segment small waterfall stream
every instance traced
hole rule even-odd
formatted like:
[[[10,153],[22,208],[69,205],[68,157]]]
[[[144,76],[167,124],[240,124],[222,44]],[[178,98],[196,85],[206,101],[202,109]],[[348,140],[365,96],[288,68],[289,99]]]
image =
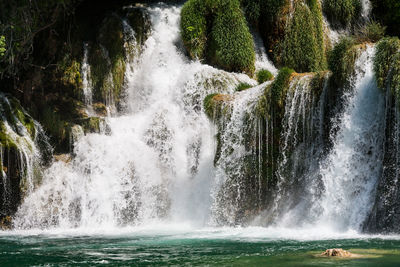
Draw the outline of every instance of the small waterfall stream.
[[[85,103],[88,114],[93,114],[93,110],[92,106],[93,102],[93,95],[92,97],[93,91],[92,84],[90,74],[91,76],[91,71],[90,66],[88,62],[89,50],[89,44],[84,42],[83,47],[83,60],[81,69],[82,77],[82,86],[84,97],[84,103]]]

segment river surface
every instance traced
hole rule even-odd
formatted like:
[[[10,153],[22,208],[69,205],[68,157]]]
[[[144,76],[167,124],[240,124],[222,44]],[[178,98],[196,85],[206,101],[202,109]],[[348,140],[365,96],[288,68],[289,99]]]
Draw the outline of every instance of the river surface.
[[[158,226],[102,230],[96,229],[11,231],[13,232],[0,232],[0,258],[1,266],[86,266],[102,265],[123,266],[180,266],[184,265],[211,266],[389,266],[400,266],[400,236],[373,236],[361,235],[351,232],[336,234],[328,232],[324,234],[323,229],[314,229],[303,230],[256,227],[240,228],[213,228],[193,229],[184,225],[166,226]],[[325,249],[339,247],[360,255],[362,257],[338,259],[319,256]]]

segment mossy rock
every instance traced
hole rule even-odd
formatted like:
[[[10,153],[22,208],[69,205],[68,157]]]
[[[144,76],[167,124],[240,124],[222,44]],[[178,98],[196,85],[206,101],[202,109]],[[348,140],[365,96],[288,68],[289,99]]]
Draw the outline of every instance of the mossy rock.
[[[92,107],[95,112],[98,116],[105,117],[108,115],[107,107],[102,103],[93,103]]]
[[[122,89],[124,82],[126,66],[125,60],[127,56],[125,52],[124,43],[124,37],[122,20],[115,14],[113,14],[106,18],[105,18],[99,31],[98,42],[93,45],[89,58],[89,62],[91,66],[91,78],[93,86],[93,99],[98,102],[102,102],[108,105],[118,105],[120,100]]]
[[[132,28],[134,30],[135,34],[136,41],[138,45],[144,45],[144,44],[148,37],[151,31],[151,26],[150,17],[146,9],[142,7],[133,7],[127,9],[126,17],[128,20],[129,24]]]
[[[68,53],[64,58],[58,65],[58,71],[61,75],[60,80],[63,87],[70,91],[69,95],[77,98],[81,98],[83,94],[82,88],[81,65],[76,59],[71,58]]]
[[[264,82],[272,80],[274,77],[270,71],[263,69],[259,71],[258,71],[256,75],[257,76],[257,80],[259,84],[264,83]]]
[[[341,87],[345,86],[351,76],[354,72],[355,63],[362,50],[366,48],[364,44],[357,44],[353,38],[345,37],[340,40],[330,52],[328,56],[328,62],[329,68],[333,74],[331,79],[331,83],[336,87]]]
[[[284,68],[280,69],[278,74],[274,81],[267,92],[268,93],[270,94],[271,103],[281,110],[284,109],[284,105],[285,101],[286,93],[289,87],[291,77],[294,72],[294,70],[289,68]]]
[[[326,54],[324,41],[323,26],[321,7],[318,1],[314,0],[305,2],[301,0],[297,0],[294,4],[294,9],[285,31],[285,34],[279,50],[274,56],[281,66],[286,66],[295,70],[298,72],[313,72],[326,69]]]
[[[12,97],[6,97],[0,95],[0,119],[8,122],[9,126],[18,134],[23,137],[26,134],[30,135],[31,138],[34,139],[36,134],[35,123],[33,119],[23,108],[18,100]]]
[[[182,10],[181,17],[181,28],[182,38],[187,49],[192,58],[206,59],[208,63],[219,67],[228,71],[245,72],[251,75],[254,73],[255,56],[253,39],[251,35],[244,16],[241,10],[239,0],[221,0],[215,1],[189,0],[185,4]]]
[[[207,116],[214,121],[219,119],[220,117],[228,114],[230,109],[229,104],[229,102],[234,98],[230,95],[226,95],[215,93],[209,95],[205,97],[204,102],[204,110]]]
[[[85,134],[92,133],[100,133],[103,125],[105,124],[105,122],[104,118],[98,117],[90,117],[88,118],[79,120],[79,121],[76,122],[82,127]]]
[[[327,18],[330,23],[335,27],[347,27],[358,20],[360,18],[362,9],[362,4],[360,0],[323,0],[323,11]]]
[[[385,38],[378,42],[376,46],[376,51],[374,59],[374,70],[378,85],[381,89],[385,90],[387,85],[390,70],[392,70],[392,80],[397,81],[395,80],[400,80],[400,74],[398,71],[399,60],[400,54],[400,41],[396,36],[391,38]]]
[[[246,90],[253,87],[253,86],[247,83],[240,83],[235,89],[235,91],[239,92],[242,91]]]
[[[99,43],[103,45],[107,49],[110,59],[117,58],[124,55],[124,40],[123,27],[121,19],[115,14],[114,14],[105,18],[99,31],[99,35],[98,39]]]

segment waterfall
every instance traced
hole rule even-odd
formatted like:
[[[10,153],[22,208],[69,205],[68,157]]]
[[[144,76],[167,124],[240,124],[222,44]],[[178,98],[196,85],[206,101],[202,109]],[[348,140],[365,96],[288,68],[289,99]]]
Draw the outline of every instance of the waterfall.
[[[93,228],[98,229],[166,223],[187,223],[194,226],[245,225],[260,214],[257,225],[274,223],[287,227],[306,225],[327,225],[339,229],[359,229],[370,211],[378,178],[382,170],[384,99],[376,86],[372,70],[373,46],[368,46],[355,63],[356,72],[351,81],[351,88],[343,98],[345,109],[330,122],[337,131],[326,133],[327,118],[326,113],[329,90],[327,73],[293,74],[282,102],[282,114],[269,114],[262,118],[258,112],[260,98],[265,97],[273,82],[256,85],[256,81],[244,74],[226,72],[187,58],[180,37],[180,7],[160,4],[147,8],[151,23],[151,32],[143,45],[139,44],[127,20],[122,19],[127,65],[124,84],[123,109],[107,119],[108,131],[84,134],[81,130],[73,142],[73,157],[70,162],[55,161],[43,172],[40,186],[29,191],[13,220],[15,227],[20,229],[77,228]],[[212,121],[206,116],[203,104],[204,97],[216,93],[220,94],[222,113]],[[257,70],[265,68],[276,74],[277,70],[270,62],[259,36],[254,34]],[[85,99],[88,109],[91,103],[90,67],[87,62],[89,46],[85,45],[82,69]],[[241,92],[234,92],[240,82],[254,86]],[[269,174],[277,177],[276,185],[269,187]],[[102,47],[106,64],[111,65],[106,49]],[[106,100],[108,107],[115,106],[111,94]],[[273,116],[281,116],[281,124],[275,126]],[[325,137],[330,139],[330,145],[325,144]],[[109,82],[112,87],[111,72]]]
[[[260,129],[260,122],[255,109],[259,99],[265,88],[272,82],[268,82],[235,94],[223,104],[223,109],[228,110],[226,115],[216,119],[219,129],[218,141],[220,146],[216,163],[216,186],[213,193],[215,201],[213,207],[213,218],[217,224],[227,225],[232,225],[241,224],[244,218],[244,213],[253,211],[251,210],[260,207],[262,198],[262,188],[264,178],[261,175],[261,155],[259,154],[261,150]]]
[[[320,203],[322,209],[322,213],[319,219],[319,224],[330,225],[339,229],[352,229],[359,230],[371,209],[375,194],[376,184],[382,171],[383,143],[384,134],[385,98],[377,87],[373,71],[374,46],[367,46],[367,48],[356,61],[356,71],[354,83],[354,91],[349,93],[345,110],[338,122],[340,131],[335,135],[331,152],[321,166],[320,172],[324,187],[324,193]]]
[[[179,33],[180,7],[159,5],[148,8],[152,25],[152,30],[143,48],[140,56],[129,75],[126,100],[127,110],[108,119],[109,133],[87,134],[74,142],[74,157],[70,163],[56,162],[44,171],[42,185],[28,196],[20,207],[14,219],[14,225],[18,228],[64,228],[85,227],[96,228],[129,226],[165,222],[188,222],[199,225],[204,225],[209,221],[212,202],[211,192],[214,185],[214,127],[203,111],[203,99],[210,93],[232,93],[239,82],[255,83],[244,74],[229,73],[204,65],[197,61],[190,61],[184,56]]]
[[[83,58],[81,70],[82,78],[82,88],[84,96],[84,102],[86,106],[87,111],[89,115],[94,113],[93,112],[92,103],[93,103],[92,96],[92,91],[93,91],[91,79],[90,75],[91,71],[90,66],[88,62],[89,49],[89,45],[88,43],[84,43],[83,48]]]
[[[319,163],[324,154],[324,130],[323,125],[326,124],[325,111],[327,103],[328,74],[303,74],[292,77],[286,96],[285,112],[282,120],[279,153],[278,163],[276,174],[278,181],[272,212],[268,216],[270,221],[277,222],[288,226],[297,225],[304,222],[311,222],[314,218],[310,215],[313,213],[312,204],[317,201],[320,194],[320,183],[318,179],[318,171]],[[316,80],[323,79],[322,88],[314,88],[312,84]]]
[[[305,225],[316,225],[322,227],[329,227],[338,231],[343,231],[351,229],[359,231],[371,210],[375,196],[377,182],[382,172],[384,128],[385,106],[385,99],[383,94],[377,87],[373,71],[374,46],[368,45],[355,62],[355,73],[350,80],[350,89],[346,89],[340,101],[344,101],[344,110],[331,119],[330,145],[325,144],[323,135],[325,130],[321,127],[329,122],[325,120],[324,109],[327,105],[326,98],[327,83],[320,95],[312,95],[311,77],[307,74],[292,78],[286,97],[285,113],[282,124],[280,155],[277,173],[278,183],[278,188],[274,201],[272,212],[266,214],[267,218],[273,216],[272,221],[279,225],[290,227]],[[329,153],[324,152],[329,148]]]
[[[263,69],[269,70],[273,75],[277,75],[278,71],[276,67],[273,64],[268,57],[263,41],[259,33],[255,30],[253,30],[252,33],[255,46],[256,59],[255,64],[256,71]]]
[[[0,197],[1,195],[0,215],[13,213],[19,203],[21,196],[32,193],[35,187],[40,181],[40,176],[35,175],[41,164],[45,162],[51,153],[51,149],[46,136],[40,124],[33,120],[20,105],[16,99],[10,99],[2,93],[0,93],[0,128],[1,132],[0,141],[0,174],[1,180]]]

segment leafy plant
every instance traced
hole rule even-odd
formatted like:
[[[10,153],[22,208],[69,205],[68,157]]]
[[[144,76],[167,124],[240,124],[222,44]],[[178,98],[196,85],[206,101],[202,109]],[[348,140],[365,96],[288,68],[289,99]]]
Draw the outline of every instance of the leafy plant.
[[[257,72],[257,80],[260,84],[265,82],[268,81],[272,80],[274,76],[273,76],[271,72],[265,69],[263,69]]]
[[[0,36],[0,57],[3,57],[6,51],[6,47],[5,36]]]
[[[282,42],[280,51],[275,55],[283,66],[287,66],[294,69],[298,72],[318,71],[326,68],[326,61],[324,40],[323,36],[322,17],[320,6],[317,2],[307,5],[300,1],[297,1],[295,5],[294,11],[288,25]]]
[[[240,7],[239,0],[224,0],[210,1],[190,0],[185,3],[181,13],[181,33],[185,46],[192,58],[205,59],[209,63],[229,71],[245,72],[252,75],[254,71],[255,54],[253,40]]]
[[[239,92],[250,88],[253,86],[247,83],[241,83],[236,87],[235,91]]]
[[[356,38],[359,43],[366,42],[376,42],[380,40],[380,39],[384,37],[386,29],[386,26],[383,26],[379,23],[373,20],[371,21],[359,28],[356,32]]]

